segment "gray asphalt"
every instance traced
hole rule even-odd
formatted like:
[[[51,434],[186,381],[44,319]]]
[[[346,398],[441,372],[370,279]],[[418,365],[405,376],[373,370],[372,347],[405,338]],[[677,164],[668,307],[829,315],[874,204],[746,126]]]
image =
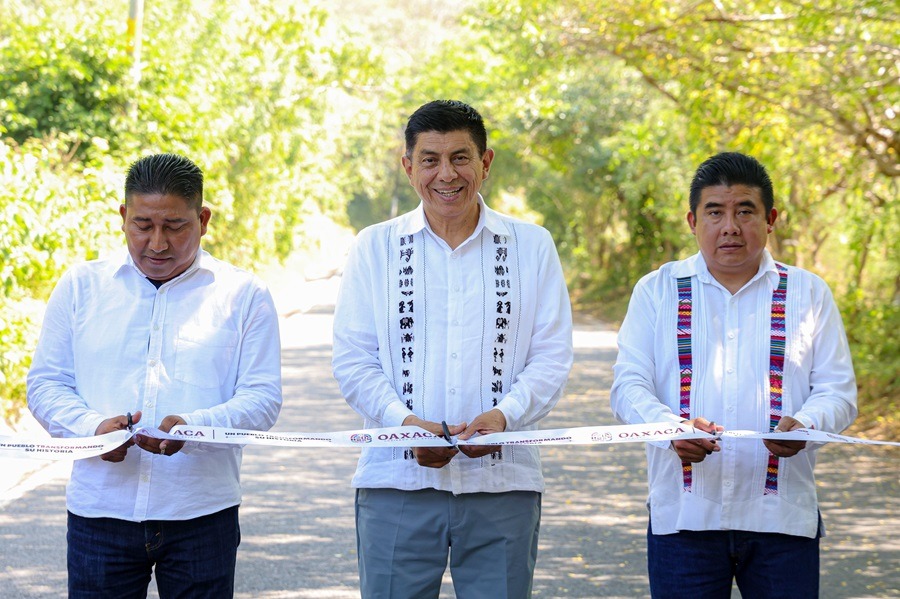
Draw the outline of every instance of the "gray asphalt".
[[[358,598],[353,513],[353,493],[349,485],[358,452],[353,449],[302,449],[249,447],[245,452],[243,471],[244,501],[241,510],[242,539],[236,577],[236,596],[243,599],[324,598]],[[645,543],[647,518],[645,458],[641,444],[608,446],[542,448],[547,490],[544,496],[541,538],[534,588],[535,598],[647,597]],[[822,541],[822,598],[900,597],[900,450],[829,446],[820,453],[819,494],[829,535]],[[65,597],[65,478],[53,467],[42,470],[7,493],[7,503],[0,502],[0,599]],[[361,420],[343,403],[330,371],[330,313],[325,308],[283,320],[285,406],[275,430],[318,432],[359,428]],[[564,400],[542,424],[543,428],[614,424],[607,402],[614,356],[613,334],[598,323],[579,324],[576,333],[576,362]],[[441,597],[455,597],[448,575]]]

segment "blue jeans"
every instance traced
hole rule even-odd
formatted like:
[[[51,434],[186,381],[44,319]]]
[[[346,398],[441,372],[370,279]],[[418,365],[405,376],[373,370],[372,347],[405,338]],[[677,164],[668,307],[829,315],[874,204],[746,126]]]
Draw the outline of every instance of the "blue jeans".
[[[648,564],[651,594],[654,599],[684,598],[699,599],[727,599],[731,598],[732,582],[736,581],[742,597],[766,599],[784,598],[789,599],[817,598],[819,587],[819,536],[811,538],[783,534],[742,531],[684,531],[668,535],[655,535],[648,525]]]
[[[189,598],[227,598],[233,596],[234,576],[237,548],[240,542],[238,505],[213,514],[183,521],[157,521],[133,522],[110,518],[86,518],[68,513],[68,587],[70,599],[116,599],[145,598],[154,565],[160,599]]]

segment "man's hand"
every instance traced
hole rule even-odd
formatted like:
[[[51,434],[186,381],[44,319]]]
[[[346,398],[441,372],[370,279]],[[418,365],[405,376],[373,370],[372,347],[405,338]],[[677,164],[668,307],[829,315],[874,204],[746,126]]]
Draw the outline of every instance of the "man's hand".
[[[413,451],[417,462],[420,466],[434,468],[441,468],[447,465],[459,452],[459,448],[447,446],[449,447],[414,447]],[[426,421],[414,415],[410,415],[403,420],[402,426],[417,426],[428,431],[437,436],[444,437],[441,423]],[[456,436],[466,429],[466,422],[458,425],[448,425],[450,434]]]
[[[483,435],[505,431],[507,424],[504,414],[498,409],[495,408],[476,417],[472,422],[459,436],[459,440],[466,440],[472,437],[476,433]],[[485,445],[483,446],[460,446],[460,450],[467,456],[471,458],[477,458],[497,451],[500,446],[494,445]]]
[[[790,457],[795,455],[800,451],[806,447],[806,441],[777,441],[765,439],[763,442],[767,449],[773,454],[778,457]],[[789,431],[800,428],[806,428],[803,424],[794,418],[789,416],[785,416],[780,419],[779,423],[775,429],[775,432],[785,431]]]
[[[136,435],[133,440],[140,448],[151,453],[170,456],[179,451],[184,445],[184,441],[176,441],[165,439],[157,439],[140,435]],[[183,419],[175,415],[169,415],[164,418],[158,427],[162,432],[169,432],[174,425],[183,424],[188,424]]]
[[[100,435],[119,430],[127,429],[128,421],[124,414],[102,421],[96,430],[94,435]],[[121,462],[125,459],[128,448],[135,444],[134,437],[120,446],[100,456],[101,460],[112,462]],[[132,424],[137,423],[141,417],[141,412],[139,411],[132,416]]]
[[[722,451],[716,439],[691,439],[673,441],[672,445],[682,462],[697,463],[702,462],[706,457],[714,452]],[[702,417],[699,417],[682,423],[705,432],[712,433],[720,432],[724,431],[724,427],[718,426]]]

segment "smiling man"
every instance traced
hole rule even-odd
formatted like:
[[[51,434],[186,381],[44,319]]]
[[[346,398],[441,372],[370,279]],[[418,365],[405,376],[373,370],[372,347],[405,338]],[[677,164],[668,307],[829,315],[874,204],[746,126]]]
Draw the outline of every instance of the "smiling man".
[[[572,363],[571,309],[560,263],[553,241],[546,229],[512,219],[488,208],[479,192],[490,173],[494,158],[480,114],[458,101],[434,101],[419,108],[408,120],[402,165],[421,202],[417,210],[361,231],[348,259],[335,312],[333,369],[347,402],[363,416],[366,428],[415,425],[441,436],[446,420],[449,435],[461,438],[507,430],[532,430],[559,400]],[[530,596],[536,557],[543,481],[536,447],[449,447],[445,448],[363,449],[355,477],[357,540],[362,598],[437,598],[448,559],[457,596],[469,598],[522,598]]]
[[[622,423],[687,422],[707,433],[726,430],[787,431],[803,427],[840,433],[856,416],[856,386],[847,341],[839,313],[826,283],[809,272],[774,261],[765,246],[777,220],[772,182],[764,167],[753,158],[737,153],[722,153],[701,164],[692,180],[687,220],[701,251],[689,259],[666,264],[637,282],[618,338],[619,350],[611,396],[612,410]],[[650,482],[648,544],[649,579],[652,597],[729,598],[735,578],[743,597],[818,598],[820,520],[813,473],[817,450],[800,442],[754,442],[731,439],[725,441],[697,440],[647,444]]]
[[[118,257],[77,265],[63,276],[50,298],[28,381],[28,404],[37,419],[55,437],[85,437],[126,428],[128,411],[135,421],[169,431],[176,423],[264,430],[272,427],[281,407],[280,350],[277,316],[270,294],[256,277],[213,258],[199,247],[212,213],[202,205],[204,175],[187,157],[159,153],[139,160],[130,167],[125,184],[125,202],[119,209],[128,250]],[[154,569],[160,597],[230,597],[233,593],[236,553],[240,537],[239,522],[241,448],[203,446],[139,436],[101,457],[76,461],[67,489],[69,598],[144,597]]]

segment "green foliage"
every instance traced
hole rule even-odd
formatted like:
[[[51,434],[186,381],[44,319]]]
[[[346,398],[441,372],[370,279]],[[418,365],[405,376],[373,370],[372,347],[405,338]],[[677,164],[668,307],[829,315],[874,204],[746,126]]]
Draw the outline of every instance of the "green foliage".
[[[675,2],[652,0],[602,5],[581,0],[511,0],[483,4],[471,21],[485,33],[477,55],[502,82],[485,92],[490,106],[511,106],[526,118],[493,120],[516,150],[522,169],[515,172],[524,194],[560,242],[581,304],[604,305],[607,319],[620,317],[630,286],[647,270],[694,248],[685,224],[687,181],[698,163],[716,151],[737,150],[757,156],[772,172],[780,217],[769,245],[779,258],[820,273],[832,284],[838,298],[854,297],[854,302],[842,302],[860,372],[861,403],[896,397],[896,352],[883,336],[867,334],[882,323],[892,333],[900,287],[896,266],[900,261],[900,218],[897,207],[900,148],[896,120],[900,80],[896,58],[896,11],[880,2]]]
[[[896,333],[900,328],[900,305],[895,304],[886,306],[865,300],[863,294],[857,293],[844,298],[842,307],[849,340],[853,351],[854,367],[862,393],[859,400],[860,416],[855,427],[865,430],[870,429],[885,436],[900,438],[900,338]]]
[[[221,257],[244,266],[262,265],[283,257],[303,241],[305,215],[343,211],[342,179],[332,177],[340,131],[329,126],[328,109],[334,89],[368,78],[371,67],[364,48],[324,30],[327,14],[311,3],[269,1],[218,3],[196,0],[147,3],[144,20],[141,79],[133,79],[126,30],[127,6],[103,1],[15,0],[0,4],[0,140],[0,172],[5,173],[0,194],[0,283],[4,290],[0,311],[3,356],[0,360],[0,397],[21,403],[23,374],[33,347],[36,318],[24,316],[23,306],[45,299],[54,281],[71,263],[96,256],[113,242],[121,245],[116,220],[126,165],[144,154],[162,151],[183,153],[197,162],[206,174],[205,198],[214,213],[205,247]]]
[[[105,166],[96,158],[90,166],[70,160],[70,147],[50,140],[42,143],[32,140],[20,148],[0,142],[0,172],[4,184],[0,188],[0,346],[0,416],[14,415],[24,396],[25,376],[39,328],[42,302],[66,267],[73,262],[94,258],[114,245],[117,215],[115,200],[122,179],[118,171]]]
[[[0,4],[0,75],[0,133],[21,144],[31,138],[62,137],[72,143],[71,151],[83,156],[96,139],[102,145],[116,137],[117,122],[123,114],[127,98],[126,93],[128,61],[121,32],[123,23],[101,8],[102,2],[82,3],[83,10],[73,11],[71,3],[53,2],[26,2],[13,0]]]
[[[0,296],[0,347],[5,348],[0,354],[0,417],[8,421],[15,421],[22,406],[26,390],[26,376],[31,360],[30,348],[33,348],[38,336],[38,320],[32,313],[35,308],[22,301],[15,301],[7,296]]]
[[[3,175],[4,186],[0,186],[0,283],[6,296],[28,293],[40,297],[46,296],[61,273],[72,262],[96,257],[99,251],[109,246],[117,211],[117,187],[122,178],[96,162],[88,168],[68,160],[67,147],[52,143],[29,143],[19,149],[0,142],[0,171]]]
[[[147,153],[172,150],[193,158],[206,172],[206,200],[214,216],[203,246],[230,261],[252,268],[316,241],[312,223],[322,214],[359,228],[406,211],[419,203],[399,165],[405,119],[418,105],[438,97],[469,101],[484,114],[497,157],[483,193],[489,203],[538,220],[553,232],[579,307],[603,306],[603,316],[614,321],[623,314],[630,289],[640,276],[664,262],[688,255],[696,247],[686,224],[688,178],[702,159],[726,148],[756,155],[773,173],[779,218],[769,246],[780,259],[816,271],[829,281],[842,307],[861,383],[861,406],[896,410],[898,267],[900,260],[900,136],[896,130],[900,77],[896,55],[896,7],[874,0],[709,1],[653,0],[599,4],[589,0],[387,1],[374,10],[369,0],[222,2],[207,0],[163,0],[145,5],[141,80],[134,80],[126,30],[127,6],[95,0],[9,0],[0,4],[0,140],[0,259],[0,397],[21,399],[23,377],[40,313],[34,310],[66,266],[120,244],[116,211],[126,164]]]

